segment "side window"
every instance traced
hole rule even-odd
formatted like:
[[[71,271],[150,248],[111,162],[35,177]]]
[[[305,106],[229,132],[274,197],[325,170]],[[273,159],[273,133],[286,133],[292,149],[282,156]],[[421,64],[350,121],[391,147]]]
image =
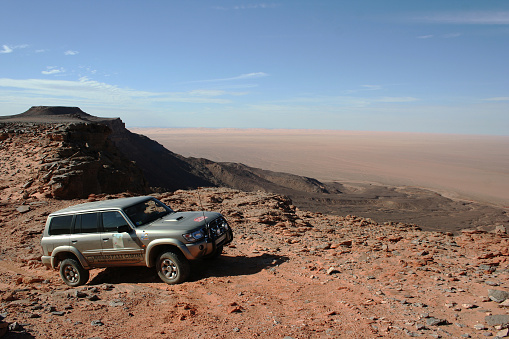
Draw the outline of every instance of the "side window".
[[[85,214],[81,214],[76,216],[76,220],[75,229],[74,233],[97,233],[98,231],[97,220],[98,222],[98,214],[96,213],[89,213]]]
[[[113,212],[103,212],[102,215],[103,231],[106,232],[117,232],[119,226],[127,225],[126,221],[120,212],[116,211],[111,211]]]
[[[69,216],[57,216],[52,218],[50,222],[49,230],[49,234],[51,235],[55,235],[70,234],[71,232],[71,228],[73,216],[71,215],[67,215]]]

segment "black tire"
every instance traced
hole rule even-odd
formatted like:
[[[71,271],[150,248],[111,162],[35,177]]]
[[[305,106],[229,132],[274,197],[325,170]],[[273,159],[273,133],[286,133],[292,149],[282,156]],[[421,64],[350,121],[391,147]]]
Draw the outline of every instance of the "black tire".
[[[188,261],[182,254],[171,251],[162,253],[158,258],[156,265],[156,269],[159,276],[162,281],[168,284],[178,284],[186,281],[190,273],[190,265]]]
[[[68,285],[74,287],[86,284],[89,279],[89,271],[83,268],[79,262],[74,259],[64,259],[60,265],[60,275],[63,281]]]

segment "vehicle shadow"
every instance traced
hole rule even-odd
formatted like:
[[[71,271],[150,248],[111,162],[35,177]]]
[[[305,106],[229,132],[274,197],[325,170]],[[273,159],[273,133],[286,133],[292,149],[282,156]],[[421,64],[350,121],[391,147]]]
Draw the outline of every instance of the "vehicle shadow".
[[[266,253],[256,257],[234,256],[223,255],[214,259],[191,261],[191,275],[187,281],[198,281],[210,277],[220,277],[250,275],[255,274],[265,269],[277,266],[290,259],[285,256],[275,255]],[[90,280],[88,285],[92,285],[124,283],[162,283],[157,274],[155,268],[139,267],[111,267],[103,270]]]

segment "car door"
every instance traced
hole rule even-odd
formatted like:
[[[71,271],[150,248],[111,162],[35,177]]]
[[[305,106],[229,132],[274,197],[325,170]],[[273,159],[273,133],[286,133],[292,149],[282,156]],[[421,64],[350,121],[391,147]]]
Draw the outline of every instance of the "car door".
[[[101,260],[102,250],[99,226],[99,213],[85,213],[83,214],[76,214],[73,232],[70,238],[70,245],[76,248],[85,258],[90,265],[100,265]]]
[[[129,233],[126,232],[118,233],[118,226],[127,226],[128,223],[120,211],[107,211],[105,212],[101,212],[100,216],[102,225],[101,241],[102,247],[102,257],[109,261],[104,264],[119,265],[134,265],[143,261],[143,248],[140,239],[136,236],[136,232],[133,231]]]

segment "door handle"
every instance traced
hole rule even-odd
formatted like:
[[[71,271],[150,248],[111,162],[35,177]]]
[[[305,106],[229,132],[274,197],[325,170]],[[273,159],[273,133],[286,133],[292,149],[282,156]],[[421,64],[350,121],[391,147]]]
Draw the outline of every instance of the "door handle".
[[[102,240],[106,242],[107,240],[108,242],[109,238],[103,238]]]
[[[76,242],[77,244],[77,240],[71,240],[71,243],[75,244]]]

